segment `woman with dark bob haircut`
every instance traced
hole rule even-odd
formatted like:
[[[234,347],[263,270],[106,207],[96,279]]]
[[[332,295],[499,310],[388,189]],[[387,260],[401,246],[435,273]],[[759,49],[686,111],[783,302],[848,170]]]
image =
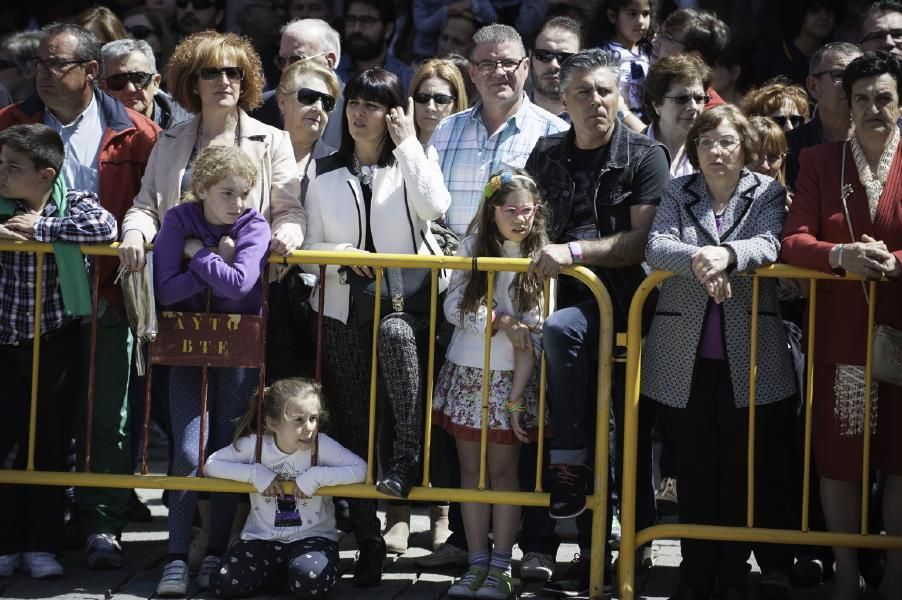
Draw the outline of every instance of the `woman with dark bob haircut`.
[[[845,69],[842,83],[850,105],[854,130],[849,141],[823,144],[802,150],[794,197],[783,231],[783,260],[791,264],[834,274],[850,273],[878,281],[874,309],[876,323],[902,328],[902,161],[898,123],[902,90],[902,58],[879,50],[856,58]],[[869,301],[861,284],[819,280],[814,338],[815,342],[812,440],[827,528],[833,532],[854,533],[859,531],[864,434],[865,363],[868,340]],[[888,535],[902,536],[902,387],[875,381],[871,387],[870,469],[880,469],[886,476],[883,504],[884,527]],[[833,547],[836,560],[834,599],[857,599],[864,583],[860,578],[857,551],[853,548]],[[902,550],[888,550],[885,573],[879,589],[880,599],[902,598]]]
[[[398,75],[380,68],[365,70],[346,84],[341,144],[338,153],[316,160],[316,173],[307,190],[308,229],[305,250],[439,255],[443,254],[430,230],[430,221],[440,218],[451,204],[434,148],[425,149],[417,138],[412,98],[405,101]],[[370,367],[373,327],[372,306],[356,305],[349,282],[358,283],[374,276],[371,268],[363,267],[339,269],[331,266],[326,269],[323,327],[324,383],[338,441],[360,456],[367,456]],[[418,472],[423,431],[424,375],[423,346],[428,328],[428,316],[393,307],[397,311],[383,317],[378,327],[378,363],[395,425],[395,437],[391,459],[376,487],[383,493],[400,498],[406,497]],[[373,500],[349,500],[352,520],[360,552],[354,575],[354,584],[363,587],[379,585],[386,548]],[[382,285],[396,290],[398,270],[388,269]],[[311,299],[311,306],[318,307],[318,288]],[[448,284],[442,275],[439,288],[443,290]],[[310,267],[310,272],[319,273],[319,267]]]
[[[748,426],[750,400],[756,407],[756,492],[755,521],[761,527],[789,528],[793,525],[786,507],[791,498],[786,457],[792,438],[796,385],[784,326],[780,318],[775,280],[760,280],[757,356],[758,371],[754,398],[750,398],[750,345],[753,279],[742,275],[777,261],[780,247],[779,236],[784,217],[785,189],[774,179],[748,170],[745,165],[754,160],[756,142],[749,122],[735,106],[723,105],[704,112],[687,135],[688,158],[699,172],[672,180],[664,192],[649,235],[645,258],[651,267],[675,273],[663,283],[647,340],[641,380],[643,395],[656,401],[675,431],[679,480],[679,522],[742,527],[746,519]],[[720,598],[747,598],[748,543],[682,539],[681,583],[673,598],[680,600],[710,599],[716,580]],[[784,547],[771,556],[770,568],[788,575],[792,565],[791,552]]]

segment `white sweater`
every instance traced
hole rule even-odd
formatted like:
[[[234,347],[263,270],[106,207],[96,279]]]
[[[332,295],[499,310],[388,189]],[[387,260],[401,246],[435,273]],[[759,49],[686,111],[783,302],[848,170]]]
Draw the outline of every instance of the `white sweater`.
[[[461,366],[484,368],[485,324],[491,317],[484,304],[479,307],[478,313],[466,312],[461,325],[461,304],[470,276],[469,270],[453,270],[444,305],[446,319],[456,327],[446,356],[449,361]],[[513,304],[510,287],[517,274],[513,272],[497,272],[495,278],[493,296],[493,309],[497,315],[507,314],[530,326],[533,331],[533,343],[536,354],[541,352],[541,341],[542,309],[538,308],[527,312],[520,312]],[[513,371],[514,367],[514,354],[513,347],[506,333],[500,330],[492,337],[490,366],[491,370]],[[472,256],[476,236],[468,236],[462,240],[457,252],[457,256]],[[505,241],[503,245],[503,257],[521,258],[520,243]]]
[[[364,482],[366,475],[366,462],[325,434],[319,433],[318,438],[318,465],[311,468],[311,450],[300,450],[288,455],[279,449],[271,435],[263,435],[261,463],[255,463],[256,434],[240,438],[236,446],[232,444],[213,453],[206,462],[205,471],[208,476],[251,483],[258,492],[264,491],[276,477],[283,481],[293,481],[309,499],[296,499],[292,496],[268,497],[260,493],[250,494],[251,510],[241,535],[243,540],[257,539],[271,541],[291,542],[316,536],[338,541],[332,497],[313,496],[321,486],[350,484]]]

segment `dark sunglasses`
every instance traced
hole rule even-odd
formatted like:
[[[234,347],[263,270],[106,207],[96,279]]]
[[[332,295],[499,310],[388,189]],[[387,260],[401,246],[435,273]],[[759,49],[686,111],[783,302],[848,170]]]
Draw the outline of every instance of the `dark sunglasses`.
[[[191,5],[192,5],[194,9],[200,11],[209,9],[215,6],[215,0],[176,0],[177,7],[184,9]]]
[[[201,79],[208,81],[214,81],[220,79],[222,74],[225,74],[227,79],[231,82],[240,81],[244,80],[244,73],[242,68],[238,67],[205,67],[200,69],[199,74]]]
[[[566,52],[559,52],[543,49],[533,49],[533,56],[540,61],[544,63],[549,63],[555,58],[559,64],[563,63],[566,59],[574,55],[574,53]]]
[[[448,94],[434,94],[418,93],[413,95],[414,101],[418,104],[427,104],[431,99],[438,105],[447,105],[456,100],[456,97]]]
[[[334,109],[336,101],[332,95],[307,88],[300,88],[297,92],[297,99],[300,103],[308,106],[312,106],[318,101],[320,102],[323,110],[328,113]]]
[[[777,123],[781,128],[785,128],[787,122],[790,122],[794,128],[800,127],[804,122],[804,117],[800,115],[793,115],[789,116],[774,116],[770,117],[773,121]]]
[[[153,35],[158,35],[158,32],[153,28],[143,25],[137,25],[125,28],[132,38],[139,40],[144,40]]]
[[[671,100],[678,105],[686,105],[691,100],[698,104],[707,104],[710,100],[710,96],[706,95],[694,95],[684,94],[686,95],[666,96],[663,97]]]
[[[138,89],[143,89],[148,86],[152,78],[152,74],[144,72],[127,72],[106,77],[105,81],[109,90],[114,91],[120,91],[126,87],[129,82],[133,84]]]

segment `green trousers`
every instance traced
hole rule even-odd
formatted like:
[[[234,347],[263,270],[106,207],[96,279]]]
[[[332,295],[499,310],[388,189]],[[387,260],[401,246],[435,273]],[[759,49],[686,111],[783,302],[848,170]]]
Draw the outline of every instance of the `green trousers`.
[[[133,338],[121,306],[108,308],[98,320],[94,388],[91,460],[91,473],[133,474],[133,461],[130,434],[128,392],[133,345]],[[84,534],[102,533],[119,534],[128,524],[123,512],[132,490],[121,488],[78,487],[75,498]],[[91,332],[91,322],[84,322],[82,334],[84,361],[83,385],[77,413],[75,434],[77,446],[78,470],[85,471],[85,450]]]

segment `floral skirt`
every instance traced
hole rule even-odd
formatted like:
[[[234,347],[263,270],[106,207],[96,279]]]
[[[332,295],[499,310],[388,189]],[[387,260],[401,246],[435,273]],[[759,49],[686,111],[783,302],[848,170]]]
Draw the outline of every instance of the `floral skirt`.
[[[481,441],[483,383],[483,369],[457,365],[447,360],[441,369],[433,398],[433,421],[440,425],[455,437],[470,441]],[[503,405],[509,400],[513,381],[513,371],[491,371],[489,380],[488,441],[492,443],[511,444],[520,442],[512,432],[510,413]],[[538,386],[537,377],[535,373],[524,391],[523,401],[526,406],[524,424],[530,442],[538,438]],[[546,403],[544,437],[550,437],[549,417]]]

